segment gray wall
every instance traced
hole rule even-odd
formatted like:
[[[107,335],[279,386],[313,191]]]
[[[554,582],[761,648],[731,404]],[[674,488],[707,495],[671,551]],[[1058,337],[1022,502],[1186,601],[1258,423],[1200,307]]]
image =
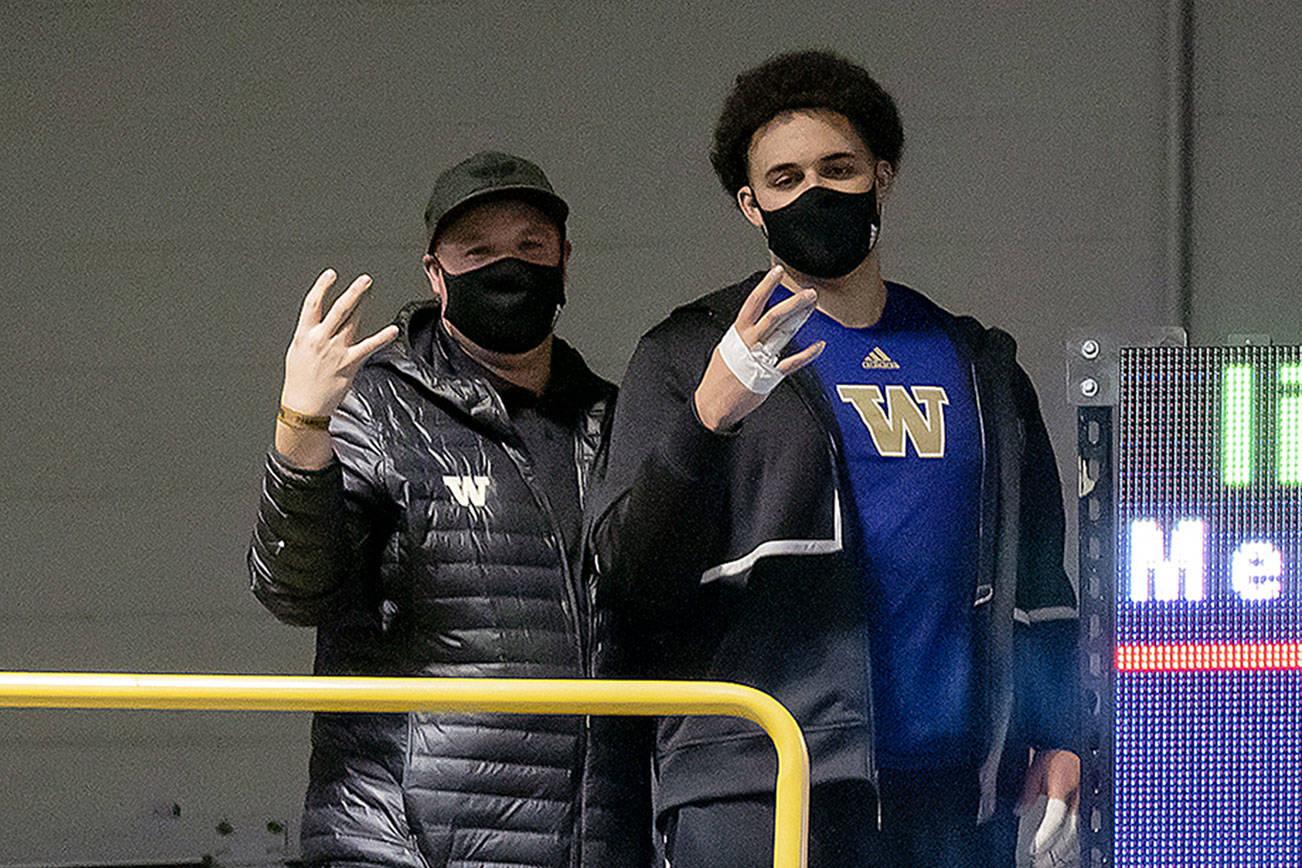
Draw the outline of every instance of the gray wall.
[[[1298,190],[1302,164],[1302,63],[1297,52],[1302,44],[1302,5],[1290,0],[1224,0],[1198,4],[1195,61],[1195,126],[1193,216],[1195,247],[1192,265],[1194,285],[1192,333],[1196,343],[1216,344],[1235,334],[1267,334],[1277,343],[1302,343],[1302,296],[1297,285],[1302,268],[1302,213]]]
[[[378,328],[404,300],[420,295],[421,209],[435,172],[472,151],[491,145],[539,160],[573,208],[570,301],[560,327],[601,372],[617,380],[638,335],[675,305],[764,265],[764,246],[719,191],[704,156],[714,115],[735,73],[782,49],[829,46],[867,64],[899,99],[908,138],[903,172],[884,216],[886,274],[1013,332],[1039,390],[1064,469],[1073,470],[1074,413],[1065,400],[1063,338],[1085,326],[1122,334],[1167,324],[1172,287],[1167,277],[1167,31],[1165,2],[748,2],[286,2],[7,2],[0,6],[0,273],[5,283],[0,332],[5,420],[0,427],[0,516],[6,556],[0,577],[0,669],[261,673],[309,671],[312,633],[277,624],[249,596],[242,561],[295,308],[322,266],[377,278],[367,319]],[[0,863],[175,856],[273,846],[287,834],[264,832],[271,819],[295,836],[306,767],[306,715],[0,711]],[[1200,3],[1196,81],[1194,341],[1215,343],[1231,332],[1270,332],[1279,342],[1302,339],[1292,280],[1298,270],[1299,12],[1295,2]],[[238,834],[214,832],[224,818]]]

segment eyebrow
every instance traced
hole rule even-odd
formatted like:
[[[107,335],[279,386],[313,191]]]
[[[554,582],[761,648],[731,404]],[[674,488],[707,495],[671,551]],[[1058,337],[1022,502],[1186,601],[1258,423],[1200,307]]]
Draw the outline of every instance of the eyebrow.
[[[450,243],[466,248],[470,248],[480,244],[492,243],[491,234],[480,226],[472,224],[447,233],[445,240]],[[515,242],[533,240],[544,242],[549,240],[557,230],[554,226],[543,220],[528,223],[516,238]]]
[[[476,226],[472,225],[461,226],[451,231],[447,231],[446,240],[452,243],[462,245],[469,246],[483,239],[485,233]]]

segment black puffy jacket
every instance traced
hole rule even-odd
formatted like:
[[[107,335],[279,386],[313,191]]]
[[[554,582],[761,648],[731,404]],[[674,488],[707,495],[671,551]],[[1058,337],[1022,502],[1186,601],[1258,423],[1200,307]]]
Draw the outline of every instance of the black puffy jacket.
[[[300,472],[269,454],[249,562],[254,594],[282,621],[317,627],[317,674],[539,677],[587,676],[593,620],[580,564],[570,564],[554,514],[498,393],[484,379],[458,375],[436,333],[439,314],[436,302],[410,304],[399,315],[400,337],[365,363],[331,425],[337,462],[320,471]],[[610,847],[598,845],[587,859],[581,853],[580,783],[590,730],[582,717],[430,713],[392,714],[319,714],[314,718],[309,789],[302,829],[303,857],[310,862],[366,862],[405,866],[542,866],[632,864]],[[575,407],[574,452],[581,500],[603,443],[615,388],[589,371],[577,352],[557,340],[548,397]]]

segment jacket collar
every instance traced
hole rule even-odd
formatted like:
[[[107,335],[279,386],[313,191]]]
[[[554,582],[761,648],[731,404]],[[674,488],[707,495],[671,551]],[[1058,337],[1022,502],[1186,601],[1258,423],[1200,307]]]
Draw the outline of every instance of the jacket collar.
[[[454,411],[506,435],[513,430],[500,395],[488,379],[455,366],[439,333],[441,329],[441,307],[437,298],[410,302],[400,310],[394,321],[400,330],[397,339],[377,352],[368,363],[387,367],[412,382]],[[614,388],[590,370],[578,352],[560,338],[554,338],[551,375],[543,397],[585,407]]]
[[[984,352],[999,355],[1007,354],[1010,359],[1015,351],[1015,344],[1011,336],[999,329],[987,329],[971,316],[958,316],[946,310],[925,296],[905,285],[889,281],[888,285],[894,291],[902,291],[915,295],[926,308],[937,314],[937,320],[966,352],[970,359]],[[764,276],[765,272],[757,271],[741,281],[698,299],[680,308],[684,312],[705,313],[724,332],[734,320],[744,300]]]

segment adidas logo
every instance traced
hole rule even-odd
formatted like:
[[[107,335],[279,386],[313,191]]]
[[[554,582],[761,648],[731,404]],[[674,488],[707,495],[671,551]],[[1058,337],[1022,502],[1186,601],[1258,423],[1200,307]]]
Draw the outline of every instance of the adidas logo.
[[[894,361],[882,350],[878,347],[874,347],[872,351],[862,360],[862,367],[865,369],[899,369],[900,365]]]

